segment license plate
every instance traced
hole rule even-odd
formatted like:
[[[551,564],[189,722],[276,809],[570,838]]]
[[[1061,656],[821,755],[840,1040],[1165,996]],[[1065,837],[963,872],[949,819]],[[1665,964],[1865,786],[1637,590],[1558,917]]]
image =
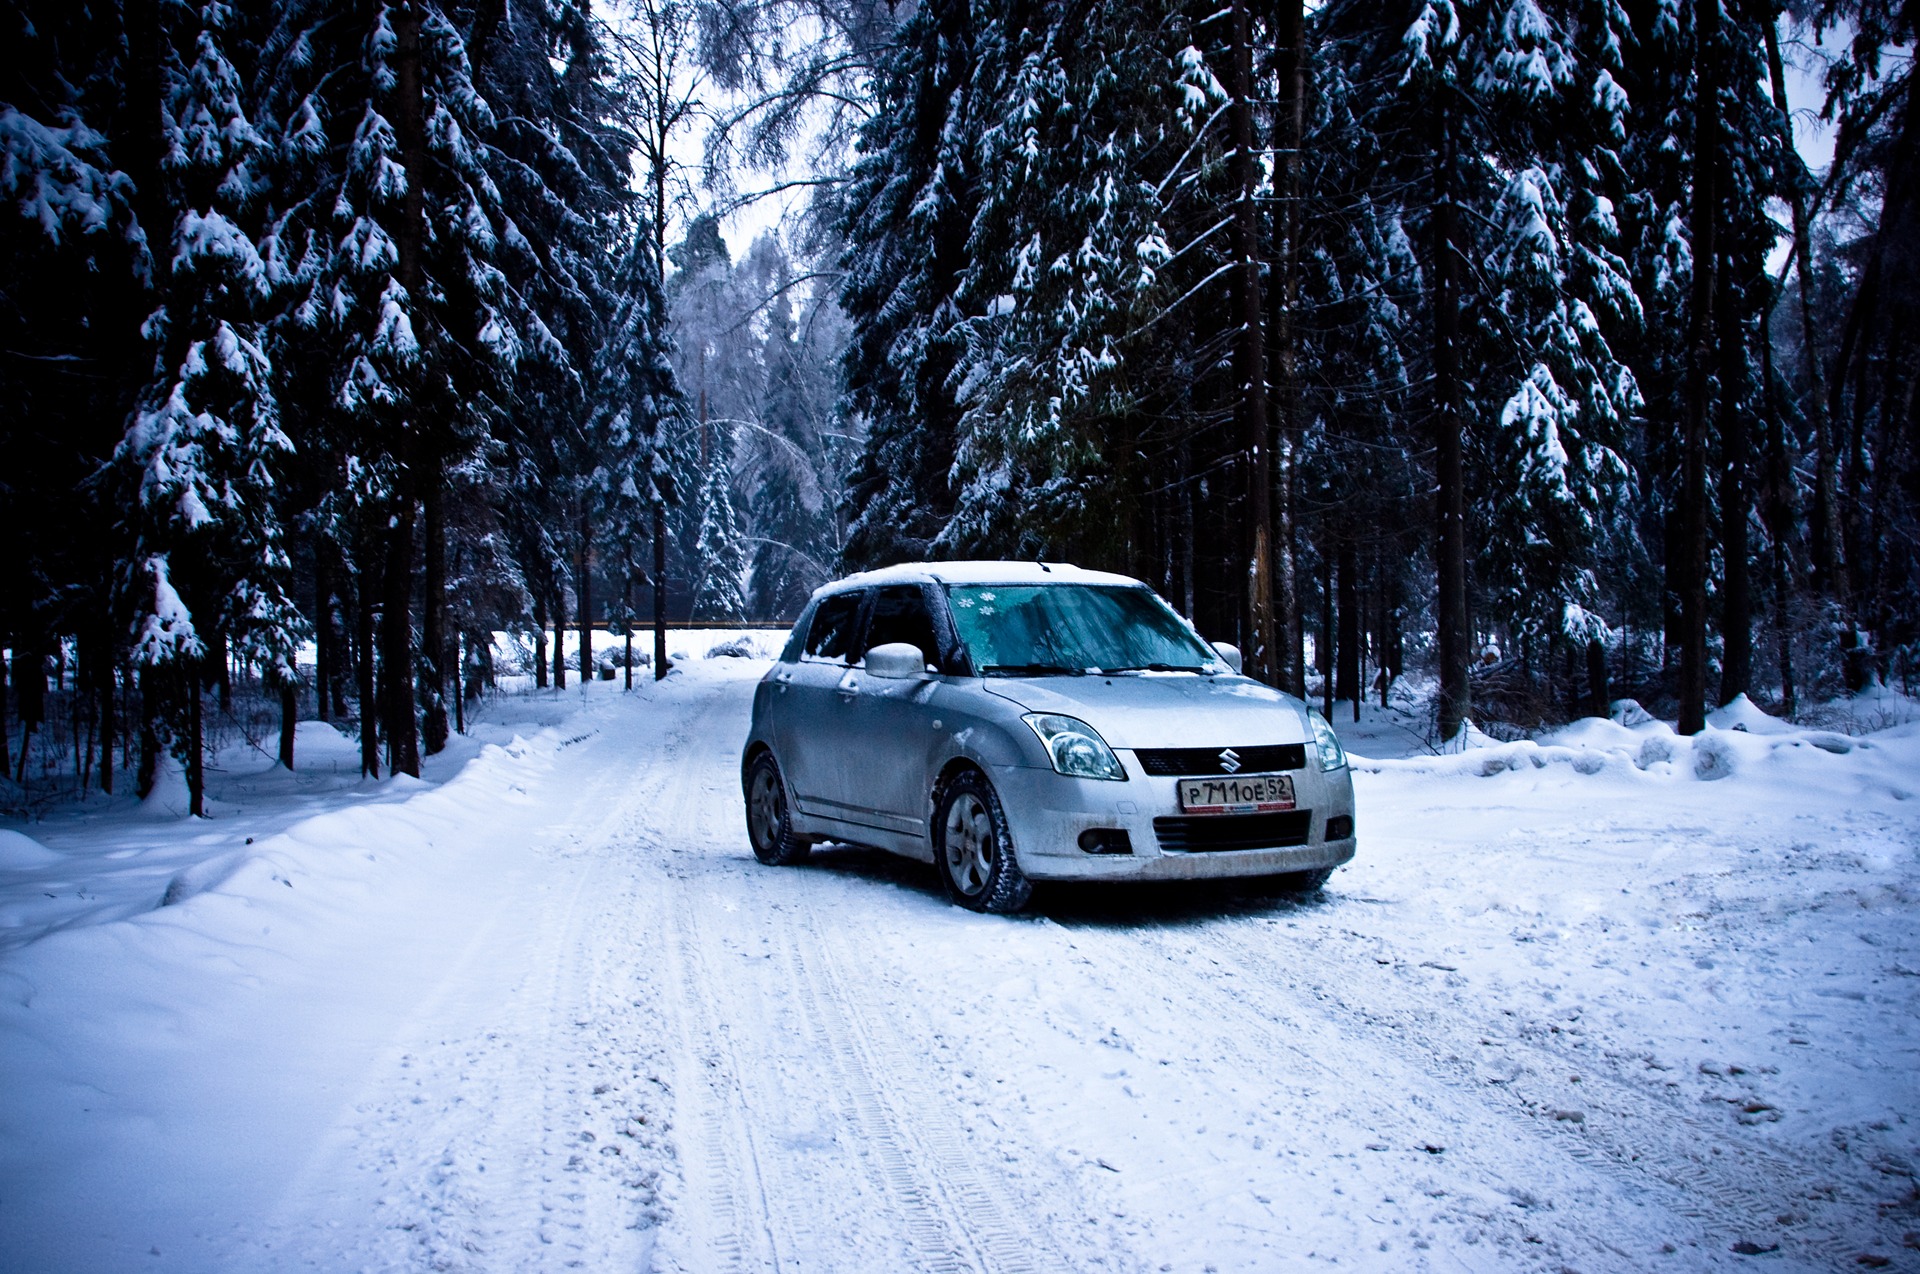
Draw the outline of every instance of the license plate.
[[[1292,777],[1286,774],[1257,774],[1226,777],[1190,778],[1178,780],[1181,807],[1187,814],[1242,814],[1291,810],[1296,806]]]

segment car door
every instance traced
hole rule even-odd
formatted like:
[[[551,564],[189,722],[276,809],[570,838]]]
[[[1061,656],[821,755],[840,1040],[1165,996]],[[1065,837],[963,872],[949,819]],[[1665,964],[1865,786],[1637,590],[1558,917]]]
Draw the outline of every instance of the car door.
[[[859,750],[864,760],[850,779],[859,789],[851,798],[866,811],[853,816],[894,831],[923,835],[930,780],[928,766],[938,735],[933,725],[942,684],[938,675],[907,679],[877,678],[858,665],[849,672],[846,683],[853,692],[848,702],[849,746]],[[861,653],[892,642],[918,646],[933,671],[942,667],[948,643],[941,641],[922,585],[888,585],[875,589],[860,643]]]
[[[852,590],[823,598],[816,609],[795,664],[778,668],[774,678],[779,727],[775,731],[777,755],[794,799],[804,812],[838,818],[845,816],[847,760],[845,753],[849,695],[842,684],[850,673],[866,590]]]

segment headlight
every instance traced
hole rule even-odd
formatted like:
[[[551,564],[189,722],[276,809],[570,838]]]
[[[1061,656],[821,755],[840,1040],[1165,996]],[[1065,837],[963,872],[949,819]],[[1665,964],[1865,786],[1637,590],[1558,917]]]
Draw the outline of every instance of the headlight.
[[[1347,762],[1343,749],[1330,723],[1319,711],[1307,709],[1320,759],[1320,768],[1324,771],[1332,771],[1346,766]]]
[[[1111,749],[1091,726],[1077,719],[1061,715],[1029,714],[1022,718],[1035,733],[1049,753],[1054,770],[1062,775],[1103,780],[1126,781],[1127,775]]]

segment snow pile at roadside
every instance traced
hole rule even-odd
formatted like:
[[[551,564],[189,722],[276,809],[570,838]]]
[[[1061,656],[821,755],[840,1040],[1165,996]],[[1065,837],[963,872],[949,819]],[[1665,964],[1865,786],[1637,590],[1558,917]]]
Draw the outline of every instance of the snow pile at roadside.
[[[1458,752],[1380,760],[1353,754],[1351,761],[1358,772],[1486,778],[1506,772],[1564,766],[1581,775],[1638,773],[1656,779],[1715,781],[1742,775],[1765,781],[1821,785],[1844,781],[1905,801],[1920,787],[1920,722],[1896,725],[1865,737],[1793,725],[1767,715],[1743,695],[1709,716],[1706,730],[1692,737],[1677,734],[1671,724],[1652,718],[1630,699],[1617,704],[1612,719],[1586,718],[1532,740],[1501,743],[1470,728]]]

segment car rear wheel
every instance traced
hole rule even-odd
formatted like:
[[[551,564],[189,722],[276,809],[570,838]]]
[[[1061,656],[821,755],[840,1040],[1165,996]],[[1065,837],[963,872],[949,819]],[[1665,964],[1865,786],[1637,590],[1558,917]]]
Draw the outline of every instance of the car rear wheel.
[[[749,767],[746,779],[746,813],[750,841],[756,858],[766,865],[789,865],[807,857],[811,843],[794,833],[783,781],[778,766],[771,753],[761,751]]]
[[[946,782],[935,812],[936,863],[948,895],[956,903],[973,911],[1001,914],[1019,911],[1031,897],[1032,888],[1019,867],[997,794],[984,776],[975,771],[964,771]]]

